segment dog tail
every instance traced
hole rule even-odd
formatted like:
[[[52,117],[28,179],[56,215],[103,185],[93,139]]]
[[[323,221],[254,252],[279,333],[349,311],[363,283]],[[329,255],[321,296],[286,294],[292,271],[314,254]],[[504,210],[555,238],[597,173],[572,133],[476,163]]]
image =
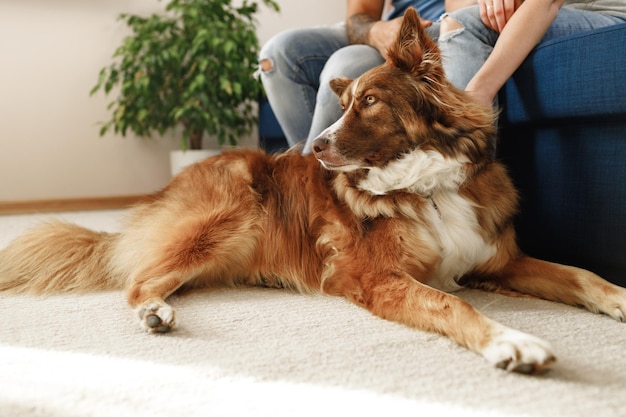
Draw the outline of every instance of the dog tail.
[[[76,225],[59,221],[52,221],[41,225],[14,240],[5,248],[0,251],[0,291],[19,293],[48,294],[66,292],[88,292],[112,289],[122,289],[124,285],[124,277],[114,273],[110,266],[114,246],[120,235],[115,233],[96,232]]]

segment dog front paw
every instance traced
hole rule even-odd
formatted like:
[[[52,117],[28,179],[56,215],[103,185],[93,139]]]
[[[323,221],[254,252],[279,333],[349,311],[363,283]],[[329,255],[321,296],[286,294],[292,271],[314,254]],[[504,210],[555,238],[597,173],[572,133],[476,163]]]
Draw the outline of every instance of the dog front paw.
[[[616,320],[623,323],[626,323],[626,303],[622,305],[620,305],[614,306],[613,308],[609,308],[608,307],[607,312],[604,313]]]
[[[151,333],[164,333],[170,331],[175,325],[175,312],[166,302],[150,300],[139,305],[136,310],[140,320],[140,324],[143,329]]]
[[[618,293],[611,297],[607,297],[602,301],[605,305],[600,308],[601,311],[614,319],[625,324],[626,320],[626,290],[620,287]]]
[[[547,342],[528,334],[504,327],[498,329],[490,342],[482,352],[483,356],[497,367],[509,371],[527,374],[536,374],[545,370],[557,360],[552,352],[552,348]]]

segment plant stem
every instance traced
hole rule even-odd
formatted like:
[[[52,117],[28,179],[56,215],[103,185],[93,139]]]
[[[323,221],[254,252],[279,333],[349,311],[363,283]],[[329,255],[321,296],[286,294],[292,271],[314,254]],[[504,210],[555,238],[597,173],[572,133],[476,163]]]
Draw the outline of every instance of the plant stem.
[[[202,130],[198,129],[194,129],[189,132],[189,148],[192,149],[202,149]]]

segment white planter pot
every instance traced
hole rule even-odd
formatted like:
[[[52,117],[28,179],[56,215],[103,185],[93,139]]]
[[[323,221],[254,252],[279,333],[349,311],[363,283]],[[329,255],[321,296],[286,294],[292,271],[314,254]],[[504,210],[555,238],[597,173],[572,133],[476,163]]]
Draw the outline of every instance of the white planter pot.
[[[188,150],[184,151],[180,150],[173,150],[170,154],[170,164],[172,177],[177,175],[185,168],[190,165],[212,156],[218,155],[222,151],[218,150],[201,149],[199,150]]]

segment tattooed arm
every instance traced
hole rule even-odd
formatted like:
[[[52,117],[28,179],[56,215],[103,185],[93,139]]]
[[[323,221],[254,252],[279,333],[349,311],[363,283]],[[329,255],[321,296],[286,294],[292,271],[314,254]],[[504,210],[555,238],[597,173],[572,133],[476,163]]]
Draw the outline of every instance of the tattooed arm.
[[[401,24],[402,18],[398,18],[388,21],[381,20],[385,4],[385,0],[347,0],[347,15],[346,24],[348,39],[351,44],[364,44],[369,45],[375,48],[384,56],[386,56],[386,51],[395,38]],[[476,0],[445,0],[445,7],[446,11],[450,11],[476,3]],[[433,22],[422,19],[422,24],[426,27],[430,26]]]
[[[349,42],[353,44],[367,44],[371,45],[369,38],[369,34],[374,24],[381,21],[384,5],[384,0],[347,0],[347,14],[346,25]]]

